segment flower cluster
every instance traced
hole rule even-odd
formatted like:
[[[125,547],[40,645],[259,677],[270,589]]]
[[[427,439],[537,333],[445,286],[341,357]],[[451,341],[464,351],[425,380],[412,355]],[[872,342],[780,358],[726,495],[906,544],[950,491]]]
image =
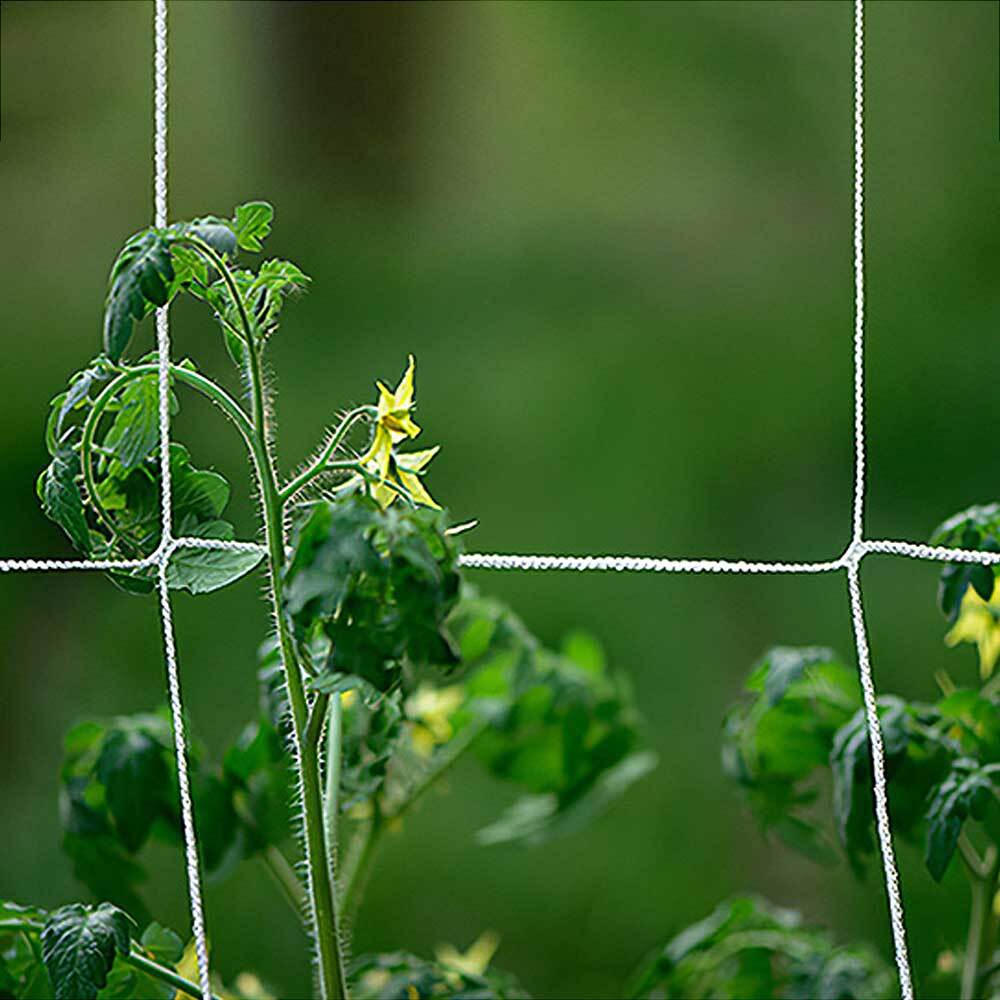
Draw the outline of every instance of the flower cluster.
[[[363,482],[370,483],[372,496],[383,508],[387,508],[401,495],[415,503],[437,509],[441,509],[424,487],[421,478],[428,464],[439,450],[439,446],[419,451],[406,453],[398,452],[396,446],[417,436],[421,429],[413,420],[415,359],[410,355],[407,369],[394,391],[390,391],[382,382],[377,382],[379,394],[373,439],[368,449],[358,460],[364,470],[344,484],[344,488],[355,487]]]

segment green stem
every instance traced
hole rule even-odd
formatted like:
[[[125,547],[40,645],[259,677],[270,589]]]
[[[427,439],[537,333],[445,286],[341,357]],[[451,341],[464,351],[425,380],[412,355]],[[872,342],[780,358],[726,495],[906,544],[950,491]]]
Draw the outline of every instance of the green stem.
[[[130,965],[190,996],[194,1000],[199,1000],[202,996],[201,988],[170,969],[132,950],[128,955],[118,954],[118,958]],[[0,921],[0,929],[28,931],[41,934],[45,926],[38,921]],[[212,1000],[220,1000],[213,993]]]
[[[289,700],[293,739],[301,791],[306,862],[309,877],[307,882],[318,961],[319,988],[322,1000],[342,1000],[348,996],[337,918],[332,859],[327,859],[323,823],[322,795],[316,743],[305,740],[309,711],[302,670],[283,609],[284,531],[283,510],[269,441],[261,359],[254,330],[239,291],[225,261],[206,244],[196,239],[191,242],[211,261],[227,285],[244,328],[247,347],[255,462],[262,503],[273,613]]]
[[[344,881],[341,896],[341,907],[347,921],[352,924],[367,886],[385,827],[384,818],[377,797],[373,802],[373,815],[365,832],[361,849]]]
[[[97,397],[83,425],[81,441],[81,467],[89,500],[100,521],[117,537],[118,532],[108,513],[101,502],[93,472],[92,453],[94,449],[94,435],[100,419],[107,407],[124,386],[139,378],[159,374],[157,364],[146,364],[129,368],[113,379]],[[224,390],[211,380],[187,368],[171,365],[169,374],[178,381],[196,390],[216,404],[236,427],[250,450],[256,465],[260,465],[265,456],[259,454],[251,423],[244,411]]]
[[[377,408],[371,405],[365,405],[347,413],[338,427],[320,453],[302,472],[287,483],[280,491],[281,502],[286,502],[318,476],[328,470],[328,461],[342,442],[350,429],[356,421],[366,414],[377,413]]]
[[[125,962],[142,971],[172,986],[195,1000],[199,1000],[202,996],[201,988],[171,970],[160,965],[154,961],[136,953],[131,953],[127,956],[121,956]],[[220,1000],[213,993],[212,1000]]]
[[[451,769],[472,746],[481,733],[485,730],[487,724],[485,720],[477,718],[466,725],[451,742],[434,767],[426,773],[403,800],[385,813],[387,819],[398,819],[405,815],[427,791],[434,784]]]
[[[280,850],[273,845],[269,845],[260,855],[261,861],[277,885],[282,896],[297,915],[301,917],[304,911],[305,896],[303,888],[294,870]]]
[[[324,814],[328,857],[336,858],[339,812],[339,786],[340,776],[342,705],[339,694],[335,694],[330,700],[327,716],[327,743],[325,777]]]
[[[377,799],[374,804],[375,810],[359,854],[345,880],[341,896],[343,912],[347,920],[353,920],[367,885],[381,839],[387,822],[401,819],[422,797],[432,786],[452,768],[471,747],[486,727],[486,720],[478,719],[469,723],[458,735],[436,765],[426,773],[401,802],[384,811]]]
[[[980,868],[976,870],[969,864],[964,848],[962,856],[966,861],[970,878],[972,899],[964,962],[961,981],[961,1000],[973,1000],[977,996],[981,970],[988,957],[993,920],[993,900],[997,890],[998,875],[1000,871],[1000,854],[994,846],[990,845]]]

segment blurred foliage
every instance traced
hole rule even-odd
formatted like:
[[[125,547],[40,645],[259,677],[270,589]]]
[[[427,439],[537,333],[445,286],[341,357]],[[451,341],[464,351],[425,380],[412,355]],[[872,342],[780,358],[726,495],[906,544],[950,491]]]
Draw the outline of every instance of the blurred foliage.
[[[686,929],[666,945],[637,976],[633,996],[698,1000],[723,997],[786,998],[793,1000],[874,1000],[896,996],[895,977],[886,964],[869,946],[836,947],[825,932],[804,926],[798,913],[751,898],[737,898],[720,905],[708,918]]]

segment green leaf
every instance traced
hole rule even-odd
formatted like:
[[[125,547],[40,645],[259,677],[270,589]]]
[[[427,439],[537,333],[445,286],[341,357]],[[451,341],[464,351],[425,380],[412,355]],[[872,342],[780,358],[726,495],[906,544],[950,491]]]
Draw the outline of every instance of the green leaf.
[[[490,968],[477,974],[440,962],[431,962],[405,952],[361,955],[352,963],[348,973],[351,997],[355,1000],[398,1000],[402,998],[450,998],[454,1000],[520,1000],[529,996],[512,975]]]
[[[129,851],[134,852],[145,842],[150,830],[170,792],[170,776],[163,745],[142,728],[128,726],[112,731],[105,739],[95,769],[97,779],[104,785],[107,805],[121,841]]]
[[[754,667],[745,685],[752,698],[734,707],[726,717],[721,756],[725,773],[740,785],[757,820],[767,832],[772,830],[790,845],[814,858],[830,859],[830,845],[810,810],[816,795],[808,783],[816,770],[827,765],[836,731],[853,716],[862,700],[856,673],[842,663],[832,650],[816,647],[774,647]]]
[[[948,519],[936,528],[930,539],[932,545],[964,548],[970,550],[1000,552],[1000,503],[993,504],[971,507]],[[951,624],[957,619],[965,593],[971,586],[982,599],[988,601],[992,595],[997,569],[989,565],[972,563],[950,563],[942,570],[938,592],[939,606]]]
[[[109,378],[109,367],[105,359],[99,358],[86,369],[73,375],[66,391],[55,396],[50,404],[50,415],[46,430],[46,444],[50,454],[55,455],[59,447],[58,442],[63,440],[66,417],[74,410],[90,404],[89,396],[91,388]]]
[[[698,1000],[720,997],[789,998],[816,998],[820,1000],[876,1000],[894,995],[895,977],[882,959],[868,946],[837,947],[824,931],[804,926],[799,914],[754,898],[737,898],[721,904],[712,914],[678,934],[646,962],[635,978],[629,993],[636,998],[683,997]]]
[[[104,987],[116,954],[128,955],[130,950],[129,919],[125,913],[107,902],[95,908],[77,904],[62,907],[49,915],[41,935],[43,955],[54,989],[56,1000],[95,1000],[100,989]]]
[[[120,398],[120,407],[114,422],[105,439],[104,446],[112,450],[125,471],[131,471],[139,467],[156,449],[159,441],[159,396],[158,379],[154,374],[134,380],[126,387]]]
[[[558,797],[553,794],[521,797],[497,821],[478,831],[476,838],[480,843],[488,845],[517,841],[536,844],[583,829],[601,815],[636,782],[653,771],[658,765],[657,755],[646,751],[632,755],[600,774],[586,792],[561,808]]]
[[[269,235],[274,212],[272,206],[266,202],[260,201],[243,204],[236,207],[234,225],[237,242],[240,248],[255,252],[261,251],[262,241]]]
[[[147,955],[156,961],[169,966],[174,966],[181,959],[184,949],[182,940],[174,931],[153,921],[146,929],[142,935],[140,945]]]
[[[142,318],[155,307],[166,305],[169,299],[168,286],[174,282],[174,271],[167,234],[154,229],[148,229],[133,236],[125,245],[112,267],[105,309],[104,330],[104,348],[109,358],[116,362],[120,359],[132,336],[134,323]]]
[[[38,481],[38,493],[45,515],[61,526],[79,551],[86,555],[90,555],[91,547],[90,530],[87,522],[81,493],[76,480],[80,473],[79,456],[70,446],[61,446]]]
[[[934,707],[904,701],[894,696],[883,696],[878,703],[879,721],[883,739],[894,829],[900,834],[907,834],[923,821],[927,794],[942,777],[956,748],[950,739],[936,732],[935,725],[941,717]],[[836,733],[830,759],[833,781],[834,812],[838,835],[853,865],[858,866],[861,859],[872,850],[871,830],[874,820],[870,755],[866,718],[862,709]]]
[[[182,547],[175,550],[171,556],[167,570],[168,585],[173,589],[184,589],[193,594],[210,593],[234,582],[253,570],[262,561],[263,553],[249,550],[213,550]],[[199,525],[188,533],[192,537],[222,540],[231,540],[235,537],[232,524],[222,520],[212,520]]]
[[[330,651],[322,674],[361,677],[384,692],[400,682],[403,665],[451,667],[459,662],[445,620],[458,599],[457,549],[444,533],[444,518],[429,510],[383,510],[367,498],[355,494],[335,503],[316,504],[296,527],[293,537],[293,555],[285,572],[284,613],[290,617],[300,642],[306,644],[319,632],[329,640]],[[319,677],[318,683],[337,682],[337,676]]]
[[[173,237],[194,236],[206,243],[222,257],[231,259],[236,256],[238,245],[232,222],[215,216],[207,216],[185,223],[174,224],[168,231]]]
[[[639,739],[639,718],[625,679],[609,673],[598,645],[591,639],[571,638],[564,646],[576,659],[546,650],[502,603],[480,597],[468,587],[448,624],[459,637],[460,646],[468,656],[464,703],[450,716],[449,723],[459,735],[468,724],[484,728],[473,743],[473,751],[495,776],[519,786],[529,793],[478,837],[490,843],[519,839],[538,841],[573,831],[588,823],[656,764],[653,754],[636,750]]]
[[[997,790],[1000,785],[1000,764],[983,765],[971,758],[961,758],[954,761],[950,773],[932,792],[927,814],[928,829],[925,859],[930,874],[937,881],[941,880],[954,854],[962,827],[967,818],[984,819],[988,806],[994,803]]]

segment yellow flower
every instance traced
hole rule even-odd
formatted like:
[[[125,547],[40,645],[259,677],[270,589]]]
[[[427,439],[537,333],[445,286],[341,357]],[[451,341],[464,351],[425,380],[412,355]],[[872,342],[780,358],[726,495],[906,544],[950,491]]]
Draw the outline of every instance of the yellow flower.
[[[358,461],[377,482],[372,489],[372,495],[383,508],[388,508],[403,492],[417,503],[437,509],[441,509],[422,485],[420,476],[427,465],[438,451],[437,447],[407,454],[395,453],[395,446],[407,438],[415,438],[421,430],[409,415],[414,405],[414,388],[415,358],[410,354],[407,369],[395,390],[391,392],[382,382],[377,382],[380,396],[377,408],[375,432],[371,445]],[[341,488],[353,487],[365,478],[357,474]]]
[[[375,434],[370,448],[360,460],[364,465],[374,462],[383,478],[388,472],[389,459],[393,446],[408,437],[413,438],[420,434],[420,429],[411,418],[410,411],[414,405],[414,386],[415,358],[410,354],[408,368],[394,391],[390,391],[381,381],[376,383],[380,394],[377,410]]]
[[[454,685],[438,689],[427,685],[422,685],[408,700],[406,707],[407,715],[414,720],[411,736],[415,749],[421,756],[430,757],[437,746],[448,742],[454,734],[450,718],[461,705],[464,699],[464,692],[462,686]]]
[[[437,961],[444,965],[468,976],[481,976],[488,968],[500,944],[500,938],[494,931],[486,930],[463,954],[450,944],[441,945],[436,950]]]
[[[439,450],[438,446],[418,452],[397,454],[391,451],[387,452],[385,466],[381,469],[373,460],[365,463],[370,476],[379,480],[372,486],[371,495],[381,507],[387,508],[402,494],[420,504],[436,509],[441,509],[425,488],[421,480],[423,471]],[[351,489],[366,480],[358,473],[342,485],[339,490]]]
[[[948,646],[954,646],[962,642],[976,643],[978,650],[981,676],[984,680],[992,674],[1000,654],[1000,585],[995,585],[990,601],[985,601],[970,586],[963,598],[959,617],[952,629],[946,634],[945,641]]]

